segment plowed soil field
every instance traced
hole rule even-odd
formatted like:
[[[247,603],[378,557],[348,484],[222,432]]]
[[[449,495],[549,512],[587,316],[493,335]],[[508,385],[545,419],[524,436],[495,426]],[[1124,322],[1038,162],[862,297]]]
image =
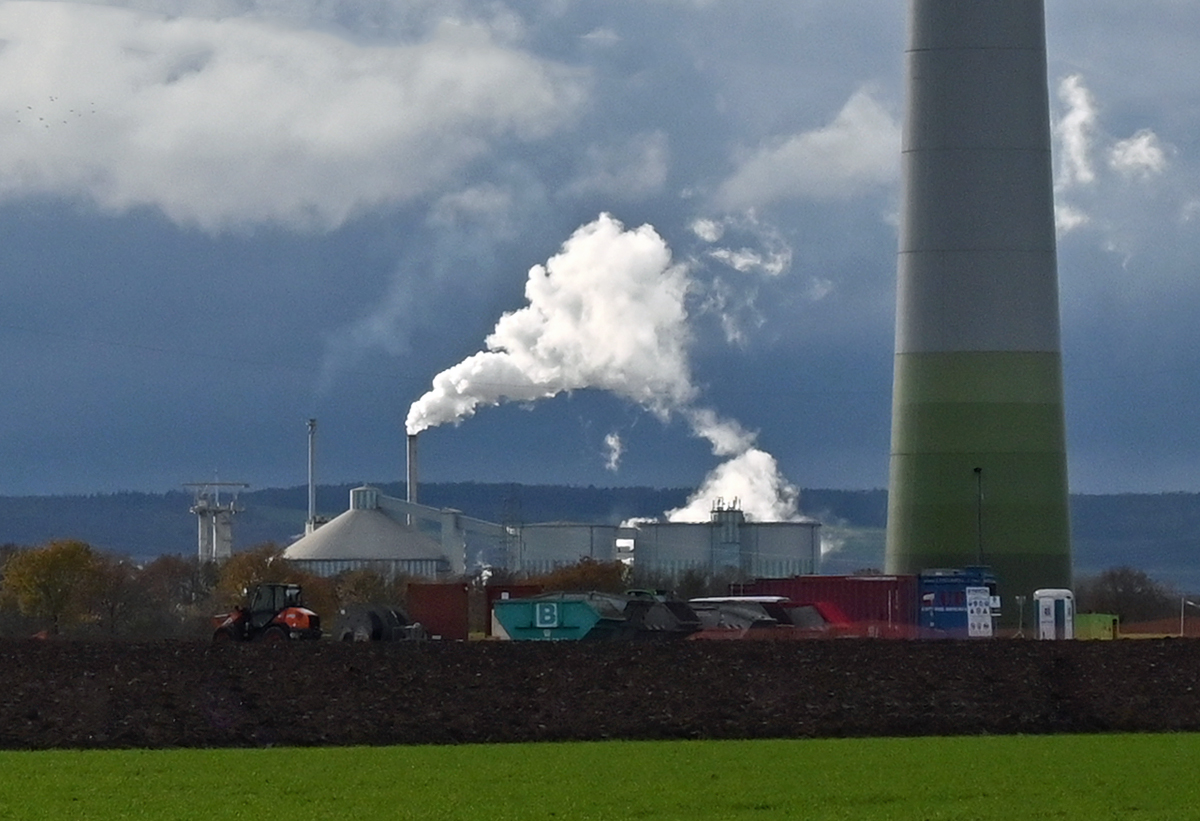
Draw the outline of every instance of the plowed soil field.
[[[210,646],[205,643],[118,644],[36,641],[0,643],[0,749],[312,745],[374,745],[592,739],[682,739],[892,736],[1133,731],[1200,731],[1200,639],[1104,642],[831,640],[795,642],[560,643],[434,642],[407,644],[341,644],[334,642]]]

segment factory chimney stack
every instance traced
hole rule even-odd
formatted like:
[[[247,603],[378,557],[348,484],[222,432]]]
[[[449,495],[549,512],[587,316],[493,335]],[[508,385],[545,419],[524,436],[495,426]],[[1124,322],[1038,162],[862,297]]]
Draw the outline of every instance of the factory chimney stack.
[[[315,494],[316,490],[315,479],[315,448],[317,420],[311,417],[307,422],[308,440],[308,507],[306,523],[306,533],[312,533],[316,528],[316,509]]]
[[[418,500],[418,467],[417,434],[408,434],[406,442],[407,463],[406,482],[406,498],[409,503],[417,504]]]

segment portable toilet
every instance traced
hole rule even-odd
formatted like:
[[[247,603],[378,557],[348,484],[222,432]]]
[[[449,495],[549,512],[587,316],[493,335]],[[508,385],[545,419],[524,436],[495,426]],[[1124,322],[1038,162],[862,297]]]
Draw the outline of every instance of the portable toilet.
[[[1073,592],[1068,589],[1048,588],[1035,590],[1034,596],[1039,616],[1039,640],[1074,639],[1074,613]]]

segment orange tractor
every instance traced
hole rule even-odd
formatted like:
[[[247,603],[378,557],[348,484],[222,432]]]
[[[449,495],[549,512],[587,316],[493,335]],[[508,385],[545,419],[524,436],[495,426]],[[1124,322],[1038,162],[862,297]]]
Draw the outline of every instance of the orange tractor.
[[[244,606],[239,606],[229,613],[212,617],[215,628],[213,642],[238,641],[257,641],[270,642],[319,639],[322,635],[319,615],[301,605],[301,588],[298,584],[264,583],[255,587]]]

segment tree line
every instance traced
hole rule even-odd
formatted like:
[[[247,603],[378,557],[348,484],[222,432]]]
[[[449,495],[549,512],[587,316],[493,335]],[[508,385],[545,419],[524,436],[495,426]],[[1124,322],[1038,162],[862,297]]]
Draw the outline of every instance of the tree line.
[[[0,638],[56,637],[117,640],[147,640],[208,637],[213,632],[212,616],[227,612],[244,601],[246,591],[263,582],[300,583],[305,604],[321,615],[327,628],[340,608],[353,603],[387,603],[404,606],[409,583],[429,580],[406,576],[388,577],[369,569],[348,571],[327,579],[301,570],[282,557],[283,548],[268,541],[218,564],[167,554],[145,563],[98,550],[82,540],[62,539],[29,549],[10,544],[0,547]],[[729,579],[692,572],[675,579],[638,574],[619,561],[599,562],[586,558],[541,575],[522,575],[499,570],[464,578],[481,602],[484,585],[508,583],[536,585],[546,590],[591,590],[618,592],[634,587],[661,589],[684,598],[726,591]],[[485,614],[479,613],[477,628],[483,630]]]
[[[100,551],[83,541],[63,539],[28,549],[9,544],[0,548],[0,638],[58,637],[133,640],[206,637],[212,634],[212,617],[243,602],[245,592],[260,582],[301,583],[308,606],[329,618],[345,603],[401,600],[407,579],[388,580],[371,571],[352,571],[328,580],[299,570],[282,558],[283,547],[267,542],[217,565],[175,555],[163,555],[145,564]]]
[[[207,637],[212,633],[212,617],[242,603],[246,591],[265,581],[302,584],[305,602],[331,625],[333,616],[346,604],[380,602],[404,605],[408,583],[420,580],[404,576],[390,578],[371,570],[353,570],[327,579],[302,571],[282,557],[283,548],[270,542],[239,553],[217,565],[175,555],[163,555],[145,564],[101,551],[82,541],[65,539],[30,548],[0,545],[0,638],[24,638],[33,636],[131,640]],[[725,593],[734,576],[691,571],[674,578],[641,573],[620,562],[600,562],[586,558],[538,576],[524,576],[500,570],[466,578],[481,596],[484,585],[509,583],[532,584],[549,591],[592,590],[618,593],[630,588],[656,589],[682,599]],[[1113,614],[1124,623],[1154,620],[1178,614],[1181,593],[1132,568],[1118,567],[1076,580],[1077,611]]]

